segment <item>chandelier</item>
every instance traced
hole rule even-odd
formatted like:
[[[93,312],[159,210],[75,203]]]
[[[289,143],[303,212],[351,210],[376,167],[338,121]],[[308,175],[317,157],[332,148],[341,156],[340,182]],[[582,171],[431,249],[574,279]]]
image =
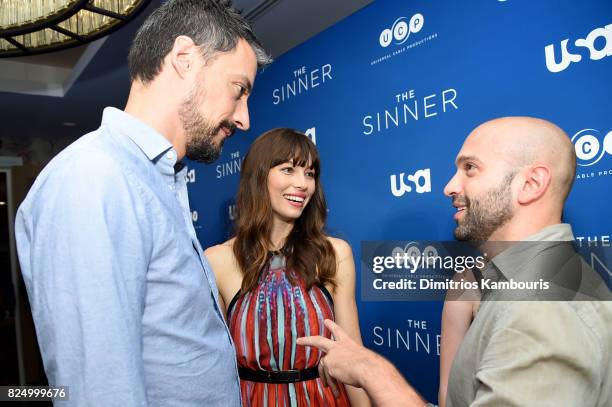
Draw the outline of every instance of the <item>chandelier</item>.
[[[0,0],[0,58],[38,54],[77,46],[98,39],[111,33],[132,20],[152,0]]]

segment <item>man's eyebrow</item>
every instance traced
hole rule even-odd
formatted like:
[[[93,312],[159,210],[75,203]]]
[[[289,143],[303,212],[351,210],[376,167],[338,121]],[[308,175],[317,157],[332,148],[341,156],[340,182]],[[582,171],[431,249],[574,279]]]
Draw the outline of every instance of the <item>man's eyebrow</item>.
[[[474,161],[478,163],[482,163],[481,162],[476,156],[463,155],[459,155],[461,156],[458,156],[455,162],[457,167],[458,166],[467,161]]]

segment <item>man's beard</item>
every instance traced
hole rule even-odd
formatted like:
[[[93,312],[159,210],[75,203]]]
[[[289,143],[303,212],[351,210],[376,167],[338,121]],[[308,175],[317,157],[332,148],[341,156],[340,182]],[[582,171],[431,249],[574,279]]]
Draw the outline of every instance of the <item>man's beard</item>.
[[[466,196],[459,196],[453,199],[453,203],[458,203],[466,206],[464,218],[457,221],[458,225],[454,232],[455,239],[462,241],[476,241],[483,242],[488,240],[493,233],[508,222],[513,216],[510,184],[517,172],[511,172],[505,176],[499,188],[491,188],[479,198],[470,199]]]
[[[228,128],[232,134],[237,126],[228,120],[224,120],[216,126],[215,126],[201,114],[198,109],[204,97],[198,86],[183,103],[179,111],[179,116],[185,133],[186,143],[186,157],[194,161],[207,164],[214,162],[220,157],[225,136],[217,146],[214,141],[214,137],[220,133],[222,127]]]

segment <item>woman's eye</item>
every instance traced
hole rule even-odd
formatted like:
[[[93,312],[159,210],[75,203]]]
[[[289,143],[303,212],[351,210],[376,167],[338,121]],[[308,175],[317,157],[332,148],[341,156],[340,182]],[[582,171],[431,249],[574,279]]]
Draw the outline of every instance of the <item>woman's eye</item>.
[[[289,174],[293,172],[293,167],[283,167],[282,169],[281,167],[281,172]]]
[[[307,176],[311,178],[314,178],[315,176],[315,172],[313,171],[307,171],[306,173],[306,177]]]

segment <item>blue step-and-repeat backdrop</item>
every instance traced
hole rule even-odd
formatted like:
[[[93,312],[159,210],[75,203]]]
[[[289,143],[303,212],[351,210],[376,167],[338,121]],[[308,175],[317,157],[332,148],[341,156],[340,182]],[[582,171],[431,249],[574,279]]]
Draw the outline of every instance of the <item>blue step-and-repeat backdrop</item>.
[[[612,220],[610,205],[612,179],[612,57],[612,3],[608,0],[588,1],[560,0],[396,1],[377,1],[279,58],[258,77],[250,102],[252,129],[227,140],[221,160],[208,166],[191,163],[188,177],[194,224],[204,248],[229,238],[240,165],[254,137],[273,127],[292,127],[307,133],[316,143],[322,158],[322,180],[329,206],[328,232],[351,243],[360,274],[360,242],[371,240],[452,240],[454,210],[442,190],[454,172],[454,160],[466,135],[480,123],[499,116],[524,115],[539,117],[555,122],[571,136],[579,156],[576,182],[565,211],[566,220],[572,223],[578,239],[610,243]],[[362,302],[358,280],[357,296],[364,345],[390,358],[429,401],[437,399],[441,303],[409,302]]]

